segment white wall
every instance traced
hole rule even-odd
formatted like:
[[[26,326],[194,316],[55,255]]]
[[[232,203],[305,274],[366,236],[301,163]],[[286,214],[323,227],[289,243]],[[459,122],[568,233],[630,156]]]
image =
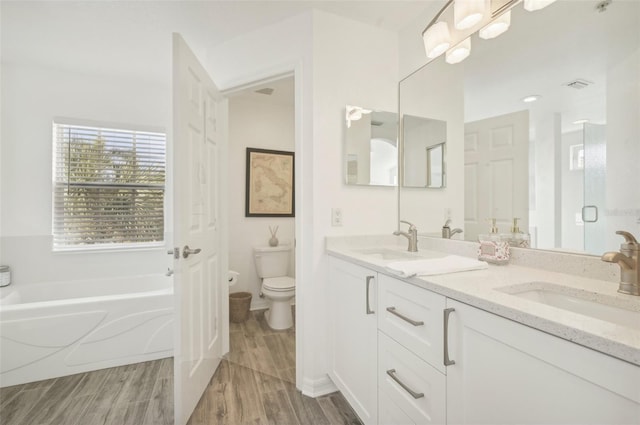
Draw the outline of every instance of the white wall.
[[[303,14],[210,48],[208,52],[208,68],[222,89],[228,88],[295,69],[296,87],[296,260],[298,349],[298,381],[305,394],[319,394],[327,383],[327,353],[321,348],[326,346],[326,319],[332,308],[325,303],[327,265],[324,250],[324,238],[329,235],[392,233],[397,222],[396,190],[392,188],[345,186],[342,168],[344,128],[344,108],[346,104],[361,105],[380,110],[394,110],[396,106],[397,68],[397,38],[395,34],[347,19],[316,11]],[[331,227],[331,207],[341,207],[343,212],[343,227]]]
[[[246,147],[286,151],[295,151],[294,106],[279,105],[269,101],[269,97],[265,95],[263,100],[240,99],[231,97],[229,103],[229,184],[228,188],[229,194],[228,210],[229,224],[229,268],[241,273],[239,283],[230,288],[231,292],[247,291],[252,293],[251,309],[266,308],[267,302],[259,296],[261,282],[256,272],[253,256],[253,246],[267,246],[270,235],[269,226],[278,226],[277,236],[281,244],[292,244],[295,236],[295,218],[245,217],[246,175]],[[294,276],[294,257],[292,249],[290,275]]]
[[[2,207],[1,264],[12,267],[13,283],[17,285],[34,282],[116,276],[164,272],[170,261],[163,248],[141,251],[78,253],[52,253],[52,121],[54,117],[67,117],[111,123],[133,124],[163,128],[167,128],[170,97],[168,87],[137,81],[80,74],[67,71],[36,66],[2,63],[2,156],[1,201]]]

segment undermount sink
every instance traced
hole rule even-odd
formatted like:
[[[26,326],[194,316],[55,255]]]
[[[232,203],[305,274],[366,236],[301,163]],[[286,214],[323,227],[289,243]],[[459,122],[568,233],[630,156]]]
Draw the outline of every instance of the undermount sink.
[[[638,303],[633,300],[622,299],[608,295],[595,293],[546,282],[532,282],[524,284],[514,285],[500,289],[501,291],[517,297],[548,305],[554,307],[627,327],[640,330],[640,309]]]
[[[370,248],[366,249],[356,250],[357,253],[365,255],[374,257],[378,259],[387,260],[405,260],[412,259],[416,260],[421,258],[417,254],[408,252],[409,251],[403,251],[386,248]]]

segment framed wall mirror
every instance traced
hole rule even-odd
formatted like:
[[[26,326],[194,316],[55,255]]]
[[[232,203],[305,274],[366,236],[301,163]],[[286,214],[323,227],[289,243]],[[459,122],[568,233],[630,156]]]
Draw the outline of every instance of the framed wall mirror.
[[[386,186],[398,186],[398,143],[397,139],[398,127],[398,121],[396,112],[377,111],[357,106],[347,105],[345,111],[344,173],[346,184],[351,185]]]
[[[441,56],[400,82],[400,116],[402,120],[408,115],[434,116],[447,122],[447,185],[443,190],[418,192],[402,185],[399,197],[400,217],[415,223],[422,234],[438,236],[448,210],[453,226],[464,228],[462,238],[476,242],[478,234],[488,232],[488,219],[496,218],[500,232],[509,232],[513,218],[520,218],[520,230],[530,234],[532,248],[561,250],[599,255],[608,250],[617,250],[622,240],[614,232],[623,229],[640,236],[640,187],[638,173],[640,155],[640,1],[613,1],[600,12],[595,3],[559,0],[542,10],[528,13],[519,3],[511,11],[511,26],[503,35],[489,40],[471,35],[471,55],[460,64],[448,65]]]

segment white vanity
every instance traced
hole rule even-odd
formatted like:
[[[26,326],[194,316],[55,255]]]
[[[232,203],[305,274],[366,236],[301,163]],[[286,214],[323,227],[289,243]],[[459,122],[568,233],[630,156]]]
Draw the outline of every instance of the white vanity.
[[[384,266],[400,259],[444,256],[444,252],[421,249],[419,253],[407,253],[404,245],[388,245],[374,238],[361,240],[357,244],[329,238],[327,244],[329,266],[330,344],[329,375],[365,424],[640,424],[640,299],[616,293],[616,283],[515,265],[493,266],[485,270],[403,279],[397,277]],[[594,306],[604,305],[612,311],[581,314],[568,310],[573,307],[534,298],[544,293],[558,294],[564,302],[581,304],[581,297],[588,294]],[[632,323],[615,323],[621,318]]]

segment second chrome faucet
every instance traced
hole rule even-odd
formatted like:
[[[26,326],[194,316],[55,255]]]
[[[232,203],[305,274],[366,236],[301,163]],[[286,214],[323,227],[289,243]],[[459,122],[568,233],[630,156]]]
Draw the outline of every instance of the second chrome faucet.
[[[417,237],[417,228],[411,223],[407,221],[401,220],[400,219],[400,223],[404,223],[410,226],[407,233],[399,230],[392,233],[397,236],[398,235],[402,235],[408,239],[408,252],[418,252],[417,245],[418,242]]]
[[[442,238],[450,239],[451,237],[457,233],[462,233],[463,231],[462,229],[458,228],[451,229],[450,225],[451,221],[450,219],[447,219],[443,227],[442,228]]]

